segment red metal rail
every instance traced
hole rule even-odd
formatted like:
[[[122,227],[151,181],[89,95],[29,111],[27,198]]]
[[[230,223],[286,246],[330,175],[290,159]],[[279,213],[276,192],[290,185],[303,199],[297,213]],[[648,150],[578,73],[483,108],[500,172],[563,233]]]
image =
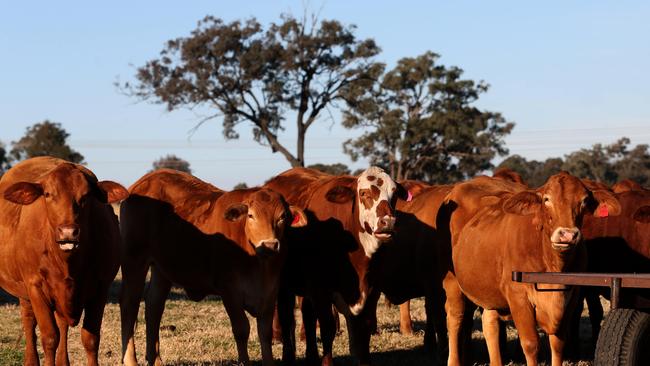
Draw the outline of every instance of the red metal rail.
[[[611,291],[611,307],[614,309],[618,308],[621,288],[650,288],[650,273],[635,274],[629,273],[570,273],[548,272],[526,272],[512,271],[512,280],[517,282],[530,283],[556,284],[590,286],[603,286],[610,287]]]

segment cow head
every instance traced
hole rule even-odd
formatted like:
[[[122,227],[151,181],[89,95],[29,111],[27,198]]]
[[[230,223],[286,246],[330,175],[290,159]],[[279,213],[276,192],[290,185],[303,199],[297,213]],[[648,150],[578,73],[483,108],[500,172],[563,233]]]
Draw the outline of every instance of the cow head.
[[[541,228],[555,250],[562,252],[572,249],[581,241],[582,237],[580,230],[584,213],[593,213],[597,218],[609,215],[615,216],[619,214],[621,209],[618,201],[611,192],[603,190],[590,191],[578,178],[572,176],[565,172],[562,172],[553,176],[541,187],[535,191],[525,191],[517,193],[505,200],[503,207],[505,212],[522,215],[534,215],[533,222],[537,223]]]
[[[60,250],[67,252],[77,248],[81,239],[84,220],[88,218],[89,212],[88,208],[92,200],[105,204],[120,201],[128,196],[128,191],[120,185],[111,181],[96,182],[93,177],[89,177],[72,164],[61,164],[37,183],[29,182],[18,182],[8,187],[4,193],[4,198],[11,202],[22,205],[29,205],[39,202],[43,205],[43,209],[51,230],[53,241],[57,243]]]
[[[273,253],[278,253],[280,250],[280,243],[286,227],[301,227],[306,225],[307,221],[305,213],[299,208],[290,205],[289,207],[281,195],[269,189],[261,188],[248,195],[246,199],[240,203],[230,205],[226,210],[224,214],[225,218],[231,221],[244,220],[245,234],[248,241],[255,249],[256,253],[261,255]]]
[[[344,187],[337,186],[328,191],[327,199],[332,202],[342,203],[355,198],[358,209],[358,222],[360,226],[359,239],[368,258],[377,250],[381,243],[390,240],[392,237],[395,221],[394,211],[396,198],[409,199],[410,193],[396,182],[379,167],[370,167],[358,177],[356,184],[356,192]]]

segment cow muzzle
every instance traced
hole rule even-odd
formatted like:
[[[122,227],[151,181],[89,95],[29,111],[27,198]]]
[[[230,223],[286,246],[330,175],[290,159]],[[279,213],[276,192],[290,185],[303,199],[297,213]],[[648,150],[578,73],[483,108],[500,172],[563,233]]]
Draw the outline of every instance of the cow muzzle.
[[[59,246],[61,250],[66,251],[70,251],[77,248],[79,244],[80,234],[80,229],[78,225],[72,224],[74,225],[61,225],[57,227],[56,232],[56,242]]]
[[[265,257],[276,254],[280,251],[280,241],[277,239],[273,239],[269,240],[264,240],[260,242],[258,246],[255,246],[256,255],[260,256]]]
[[[572,249],[580,242],[581,238],[581,233],[579,229],[575,227],[571,228],[560,227],[555,230],[551,236],[551,241],[553,249],[560,251],[566,251]]]
[[[378,223],[377,228],[374,232],[374,236],[381,241],[385,241],[391,239],[394,232],[395,218],[388,215],[378,219]]]

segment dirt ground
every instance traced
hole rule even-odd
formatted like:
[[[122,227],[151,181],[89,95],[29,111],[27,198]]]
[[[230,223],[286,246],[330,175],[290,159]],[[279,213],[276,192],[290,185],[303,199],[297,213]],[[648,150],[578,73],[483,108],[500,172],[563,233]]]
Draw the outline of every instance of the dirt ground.
[[[230,322],[219,298],[210,298],[198,303],[188,300],[182,291],[174,289],[170,295],[162,321],[161,340],[161,355],[166,365],[230,365],[237,364],[236,346],[230,329]],[[412,314],[416,334],[408,336],[399,334],[399,309],[395,306],[386,306],[381,299],[378,308],[379,333],[371,338],[372,363],[376,365],[439,365],[435,357],[422,349],[425,322],[424,303],[422,299],[412,301]],[[20,323],[20,311],[15,299],[5,294],[0,294],[0,365],[21,365],[24,351],[24,340]],[[100,363],[106,365],[119,365],[121,360],[120,329],[118,298],[119,280],[114,283],[104,317],[100,350]],[[583,314],[581,330],[583,340],[581,346],[581,361],[565,362],[565,365],[587,366],[592,364],[593,351],[588,342],[590,327],[586,314]],[[334,348],[335,364],[340,365],[354,364],[348,352],[347,337],[344,319],[341,315],[342,331],[336,338]],[[478,366],[488,363],[487,353],[480,328],[480,320],[477,313],[473,335],[473,358]],[[515,330],[510,323],[508,327],[508,340],[504,358],[512,365],[524,364],[523,355],[519,349]],[[71,365],[85,364],[85,355],[80,339],[78,326],[70,331],[69,344]],[[144,331],[144,303],[140,308],[136,338],[138,361],[145,364],[144,353],[145,340]],[[249,343],[249,353],[255,365],[261,358],[255,327],[255,319],[251,317],[251,333]],[[549,363],[548,339],[542,337],[541,359]],[[304,344],[298,341],[299,366],[303,364]],[[273,345],[273,354],[278,361],[281,357],[281,345]]]

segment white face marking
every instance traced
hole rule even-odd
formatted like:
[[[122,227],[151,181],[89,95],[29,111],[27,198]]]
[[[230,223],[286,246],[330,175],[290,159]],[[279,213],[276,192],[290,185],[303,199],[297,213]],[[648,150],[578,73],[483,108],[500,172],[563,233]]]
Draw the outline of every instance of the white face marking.
[[[359,209],[359,223],[364,230],[363,232],[359,233],[359,239],[363,247],[367,257],[371,257],[373,253],[377,250],[381,243],[375,234],[379,219],[377,209],[382,201],[390,204],[392,198],[397,186],[390,176],[384,172],[381,168],[371,166],[358,177],[357,182],[357,202]],[[367,206],[367,203],[364,204],[364,199],[367,202],[372,202],[372,206]],[[372,232],[367,231],[366,227],[371,228]],[[376,191],[380,192],[377,197]],[[373,190],[372,186],[377,187]],[[388,238],[388,235],[383,235]]]

